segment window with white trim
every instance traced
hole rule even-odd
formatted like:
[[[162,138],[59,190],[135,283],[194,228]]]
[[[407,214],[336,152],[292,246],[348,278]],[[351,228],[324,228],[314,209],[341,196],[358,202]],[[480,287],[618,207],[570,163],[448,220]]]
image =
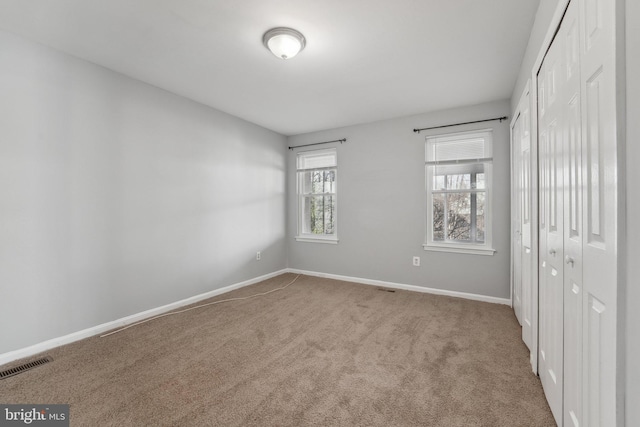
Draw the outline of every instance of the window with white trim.
[[[329,149],[300,152],[297,156],[297,184],[298,206],[298,234],[295,238],[300,241],[312,241],[328,243],[337,243],[337,149]]]
[[[425,159],[427,204],[427,227],[425,250],[447,251],[490,255],[494,253],[491,242],[491,212],[492,130],[469,132],[426,137]]]

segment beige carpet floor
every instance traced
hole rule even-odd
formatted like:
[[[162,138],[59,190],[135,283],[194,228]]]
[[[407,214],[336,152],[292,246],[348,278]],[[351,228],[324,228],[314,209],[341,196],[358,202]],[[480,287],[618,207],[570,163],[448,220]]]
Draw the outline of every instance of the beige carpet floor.
[[[219,304],[156,320],[105,338],[94,337],[46,352],[55,361],[0,381],[0,403],[70,403],[72,426],[141,426],[146,425],[215,426],[555,426],[538,378],[531,372],[527,350],[520,338],[521,330],[511,309],[506,306],[405,291],[386,292],[370,286],[301,275],[296,282],[286,289],[252,299]],[[218,300],[263,292],[288,284],[296,275],[287,274],[211,299]]]

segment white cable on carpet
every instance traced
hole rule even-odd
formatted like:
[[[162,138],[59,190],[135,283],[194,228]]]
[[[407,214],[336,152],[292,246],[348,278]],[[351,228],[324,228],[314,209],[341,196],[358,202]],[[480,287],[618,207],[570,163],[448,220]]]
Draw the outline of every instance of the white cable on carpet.
[[[139,321],[100,336],[102,338],[112,335],[130,328],[159,318],[182,313],[192,310],[225,302],[244,300],[250,299],[258,296],[262,296],[285,289],[296,281],[301,275],[297,275],[293,280],[283,287],[273,289],[269,291],[252,295],[245,297],[239,297],[216,301],[192,307],[177,311],[174,311],[158,315]]]

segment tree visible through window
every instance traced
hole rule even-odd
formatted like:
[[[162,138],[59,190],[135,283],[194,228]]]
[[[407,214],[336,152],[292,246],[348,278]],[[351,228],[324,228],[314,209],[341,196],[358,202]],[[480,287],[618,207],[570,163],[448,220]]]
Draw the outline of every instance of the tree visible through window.
[[[314,170],[303,172],[302,181],[303,179],[304,195],[303,193],[304,202],[303,217],[304,215],[303,230],[303,234],[330,235],[334,234],[335,224],[335,186],[336,170]]]
[[[463,246],[490,247],[489,222],[489,199],[491,163],[491,131],[482,131],[469,133],[445,135],[436,137],[427,137],[426,148],[427,198],[427,239],[425,247],[459,247]]]
[[[298,191],[298,239],[311,239],[335,241],[337,240],[337,155],[334,149],[300,152],[297,157]]]
[[[485,202],[486,198],[485,173],[469,173],[448,174],[444,171],[439,171],[440,175],[435,175],[432,192],[433,198],[433,240],[470,243],[484,243],[485,237]]]

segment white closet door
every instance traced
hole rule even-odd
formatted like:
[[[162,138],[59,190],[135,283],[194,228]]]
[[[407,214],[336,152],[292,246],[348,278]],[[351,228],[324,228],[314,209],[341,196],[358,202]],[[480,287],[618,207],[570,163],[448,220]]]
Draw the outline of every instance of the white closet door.
[[[566,426],[616,426],[616,360],[618,189],[616,114],[615,0],[572,0],[569,5],[560,27],[538,74],[540,198],[540,292],[539,371],[544,390],[557,423]]]
[[[521,175],[520,171],[522,162],[520,156],[521,151],[520,146],[522,136],[522,118],[519,114],[514,123],[512,129],[512,226],[513,245],[512,252],[512,265],[513,269],[512,276],[512,290],[513,294],[512,299],[513,308],[518,321],[522,326],[522,301],[521,297],[522,287],[522,242],[521,219],[522,215],[520,199],[522,190]]]
[[[618,193],[616,99],[615,14],[616,2],[612,0],[582,0],[580,4],[582,44],[581,69],[583,161],[583,170],[585,206],[583,219],[585,242],[583,247],[584,283],[583,313],[584,393],[584,426],[616,426],[616,364],[617,273]]]
[[[530,350],[534,349],[533,342],[533,269],[532,229],[531,168],[531,139],[530,116],[530,101],[528,88],[521,105],[520,125],[519,162],[519,175],[520,189],[519,193],[520,231],[521,285],[521,296],[522,336],[523,340]]]
[[[513,305],[516,316],[522,327],[522,339],[532,352],[534,347],[533,328],[533,253],[532,248],[531,154],[530,105],[529,85],[528,84],[520,100],[512,127],[512,236],[513,247],[512,260]]]
[[[564,115],[562,98],[565,68],[562,39],[556,38],[548,51],[538,75],[540,178],[541,199],[540,262],[540,286],[539,375],[552,412],[558,424],[562,425],[563,393],[563,281],[564,259],[563,246],[563,131]]]
[[[564,67],[562,100],[564,113],[563,134],[563,185],[564,259],[564,394],[563,412],[564,426],[573,426],[577,427],[582,425],[582,321],[583,271],[582,248],[584,239],[582,226],[583,204],[582,190],[583,186],[582,170],[581,125],[580,51],[579,4],[572,0],[567,10],[557,36],[563,48]]]

